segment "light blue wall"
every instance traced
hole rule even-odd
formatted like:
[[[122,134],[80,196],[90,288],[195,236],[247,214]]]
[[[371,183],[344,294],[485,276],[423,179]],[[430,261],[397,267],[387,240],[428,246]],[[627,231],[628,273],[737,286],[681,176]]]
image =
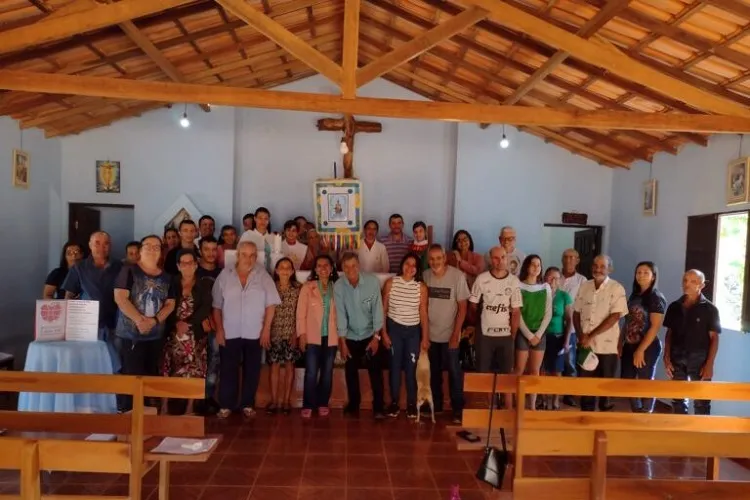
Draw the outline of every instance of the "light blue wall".
[[[649,164],[636,164],[631,171],[619,170],[615,174],[612,190],[612,225],[610,247],[615,266],[615,278],[626,284],[631,283],[635,265],[642,260],[654,260],[660,268],[660,287],[670,303],[681,295],[681,278],[684,270],[688,216],[746,208],[741,206],[726,207],[724,185],[727,162],[738,157],[739,136],[713,136],[707,147],[687,146],[676,156],[659,154],[653,164],[653,177],[659,181],[656,217],[644,217],[641,211],[642,189],[643,182],[649,179]],[[715,380],[750,382],[750,364],[746,362],[750,349],[750,335],[725,330],[721,335],[719,352],[715,366]],[[750,416],[750,404],[716,402],[714,407],[717,414]],[[657,376],[664,377],[663,369],[660,362]]]
[[[134,219],[135,235],[140,237],[155,231],[155,222],[182,194],[186,194],[201,212],[213,215],[218,226],[229,223],[232,217],[234,137],[234,108],[214,107],[210,113],[205,113],[196,106],[190,106],[188,110],[191,126],[184,130],[178,123],[185,107],[176,104],[173,108],[150,112],[140,117],[117,122],[112,125],[61,139],[62,147],[62,205],[63,223],[67,224],[68,202],[135,205]],[[121,194],[96,193],[95,161],[108,160],[121,161]]]
[[[100,212],[100,229],[107,231],[110,235],[112,243],[111,250],[111,256],[113,259],[120,260],[126,256],[125,245],[134,239],[134,209],[123,207],[95,207],[96,210]]]
[[[484,252],[498,243],[498,236],[501,226],[510,225],[516,228],[519,248],[528,254],[544,251],[543,223],[560,223],[562,211],[575,211],[588,213],[588,224],[609,226],[613,171],[596,163],[545,142],[533,135],[521,133],[509,127],[505,130],[511,144],[505,151],[497,147],[502,135],[502,126],[493,126],[483,130],[475,124],[466,123],[458,125],[458,145],[454,228],[471,231],[477,251]],[[605,229],[603,237],[606,246],[609,230]]]
[[[59,260],[60,253],[61,221],[59,217],[61,150],[59,140],[46,140],[40,130],[25,130],[22,135],[15,121],[8,118],[0,118],[0,231],[5,237],[5,244],[0,256],[0,275],[6,285],[0,293],[0,317],[2,321],[2,330],[0,334],[0,351],[16,354],[20,368],[25,356],[26,345],[33,337],[35,300],[41,297],[45,276]],[[11,183],[11,171],[12,152],[13,148],[26,150],[30,155],[30,186],[28,190],[14,188]]]
[[[392,212],[400,212],[404,218],[410,234],[413,222],[421,220],[433,225],[435,241],[445,243],[451,230],[456,148],[456,124],[446,122],[386,119],[357,116],[356,120],[374,120],[382,123],[382,133],[360,133],[355,135],[354,174],[363,181],[364,219],[374,218],[380,221],[382,235],[387,231],[387,219]],[[274,229],[280,229],[286,219],[301,215],[312,218],[313,197],[312,184],[316,179],[333,177],[333,161],[338,162],[338,176],[344,176],[339,149],[341,133],[316,130],[316,121],[324,114],[238,108],[236,134],[237,156],[235,162],[235,222],[240,225],[243,214],[261,205],[271,210]],[[359,96],[420,100],[425,99],[379,78],[357,91]],[[317,76],[284,86],[280,90],[320,93],[338,93],[337,89],[324,78]]]

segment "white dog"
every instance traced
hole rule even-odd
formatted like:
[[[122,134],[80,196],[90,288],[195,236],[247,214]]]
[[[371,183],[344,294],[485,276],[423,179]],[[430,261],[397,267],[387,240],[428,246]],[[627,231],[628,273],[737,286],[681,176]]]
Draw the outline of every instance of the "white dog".
[[[431,419],[434,424],[435,422],[433,397],[431,389],[431,383],[430,362],[426,351],[422,351],[418,359],[416,374],[418,390],[417,391],[417,422],[420,422],[421,409],[424,403],[429,404],[431,412]]]

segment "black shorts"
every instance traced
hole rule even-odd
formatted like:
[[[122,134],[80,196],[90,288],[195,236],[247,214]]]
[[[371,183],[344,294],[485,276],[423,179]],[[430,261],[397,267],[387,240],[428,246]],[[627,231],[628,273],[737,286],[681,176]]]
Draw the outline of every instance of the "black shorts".
[[[477,371],[487,373],[496,371],[500,374],[512,374],[514,365],[514,342],[512,336],[495,337],[480,334],[477,352]]]

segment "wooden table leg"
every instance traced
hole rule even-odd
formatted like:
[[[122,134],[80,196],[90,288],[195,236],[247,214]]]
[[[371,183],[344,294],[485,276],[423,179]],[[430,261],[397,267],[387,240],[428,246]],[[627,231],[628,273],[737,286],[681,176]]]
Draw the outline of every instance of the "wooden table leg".
[[[158,496],[159,500],[169,500],[170,467],[171,463],[165,460],[159,461],[159,475],[158,492]]]
[[[720,457],[707,457],[707,470],[706,479],[708,480],[715,481],[719,480],[719,471]]]

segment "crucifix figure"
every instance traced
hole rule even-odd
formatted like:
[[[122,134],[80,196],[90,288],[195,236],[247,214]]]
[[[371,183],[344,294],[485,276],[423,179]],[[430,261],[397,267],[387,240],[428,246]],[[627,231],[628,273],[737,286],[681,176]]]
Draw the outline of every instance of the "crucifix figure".
[[[374,133],[378,133],[382,131],[382,124],[377,122],[357,121],[352,116],[347,114],[342,118],[338,119],[334,118],[327,118],[319,119],[317,123],[317,127],[319,131],[339,131],[343,132],[342,143],[346,145],[346,148],[341,148],[347,152],[343,153],[344,178],[353,178],[353,163],[354,141],[354,135],[359,132]]]

